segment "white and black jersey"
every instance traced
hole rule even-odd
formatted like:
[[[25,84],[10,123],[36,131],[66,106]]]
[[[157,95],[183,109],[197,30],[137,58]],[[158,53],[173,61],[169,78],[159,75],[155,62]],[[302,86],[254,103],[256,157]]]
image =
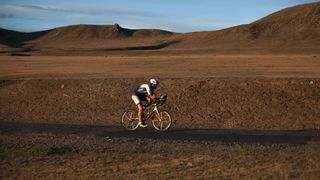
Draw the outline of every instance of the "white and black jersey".
[[[151,84],[143,84],[139,86],[136,86],[133,90],[133,95],[141,96],[145,96],[152,95],[154,94],[154,90],[156,90],[151,86],[149,85]]]
[[[141,101],[145,101],[146,97],[149,95],[154,95],[154,93],[155,89],[149,84],[141,84],[143,85],[136,86],[133,88],[132,97],[132,98],[135,103],[135,104],[139,104]]]

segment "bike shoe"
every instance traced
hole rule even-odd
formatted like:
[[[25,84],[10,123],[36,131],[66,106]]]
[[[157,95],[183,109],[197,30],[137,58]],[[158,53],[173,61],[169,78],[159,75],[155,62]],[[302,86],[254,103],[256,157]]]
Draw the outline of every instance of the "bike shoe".
[[[143,121],[142,122],[141,121],[139,125],[141,126],[139,127],[146,128],[147,126],[147,124]]]

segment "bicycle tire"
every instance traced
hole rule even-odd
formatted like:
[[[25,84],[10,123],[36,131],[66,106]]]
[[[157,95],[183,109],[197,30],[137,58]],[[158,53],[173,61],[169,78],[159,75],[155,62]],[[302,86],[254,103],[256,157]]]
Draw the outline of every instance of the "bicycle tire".
[[[155,114],[153,117],[152,122],[154,128],[159,131],[166,131],[171,127],[172,123],[172,119],[170,113],[168,111],[162,110],[164,111],[159,111],[159,114]]]
[[[122,116],[121,121],[122,126],[128,130],[132,131],[136,130],[139,126],[139,122],[136,111],[132,110],[128,110],[124,112]]]

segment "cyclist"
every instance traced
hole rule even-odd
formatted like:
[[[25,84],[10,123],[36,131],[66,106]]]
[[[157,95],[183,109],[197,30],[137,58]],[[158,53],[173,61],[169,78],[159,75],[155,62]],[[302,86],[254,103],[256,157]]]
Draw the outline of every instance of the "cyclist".
[[[147,84],[142,84],[133,88],[132,97],[132,99],[137,106],[138,111],[138,115],[139,123],[140,127],[147,127],[147,125],[144,120],[145,119],[142,119],[143,112],[145,108],[142,104],[141,102],[143,101],[152,102],[152,100],[161,98],[154,93],[159,83],[159,81],[155,79],[150,79],[149,83]]]

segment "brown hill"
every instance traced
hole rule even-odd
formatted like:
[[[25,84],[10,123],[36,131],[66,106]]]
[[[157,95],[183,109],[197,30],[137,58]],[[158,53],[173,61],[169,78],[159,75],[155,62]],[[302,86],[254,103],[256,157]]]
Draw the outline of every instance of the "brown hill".
[[[180,35],[176,40],[180,42],[170,47],[172,48],[177,48],[188,49],[196,47],[202,49],[211,49],[217,51],[235,51],[244,50],[242,51],[251,50],[288,51],[306,50],[316,52],[320,52],[320,3],[308,4],[300,5],[282,10],[272,14],[250,24],[233,27],[217,31],[201,32],[188,33]]]
[[[151,49],[159,49],[166,46],[171,43],[166,42],[167,38],[175,34],[171,32],[157,29],[138,29],[140,30],[122,28],[117,24],[113,25],[76,25],[57,28],[51,30],[29,33],[18,32],[4,29],[0,29],[0,53],[8,52],[40,50],[43,52],[63,51],[101,50],[128,50]]]
[[[139,46],[154,45],[159,43],[173,34],[172,32],[162,30],[152,29],[144,29],[138,30],[122,28],[117,24],[113,25],[76,25],[52,29],[52,30],[43,36],[35,40],[28,42],[28,45],[33,47],[48,48],[73,49],[91,49],[114,48],[123,48]]]
[[[92,39],[109,40],[109,39],[113,40],[117,40],[131,37],[132,38],[140,37],[141,38],[147,38],[161,36],[166,36],[174,34],[168,31],[158,30],[135,30],[123,28],[116,24],[114,25],[76,25],[64,27],[56,28],[52,30],[44,36],[36,41],[43,41],[62,40],[66,40],[85,39],[83,40]]]
[[[0,44],[3,45],[14,47],[19,47],[23,46],[26,41],[30,41],[31,40],[36,39],[43,36],[44,35],[50,31],[42,31],[29,33],[25,33],[16,31],[9,30],[1,28],[0,29]]]
[[[288,8],[275,13],[268,16],[249,25],[249,30],[252,38],[277,38],[284,39],[305,40],[319,38],[320,32],[320,3],[309,4],[296,6],[292,8]]]
[[[180,50],[200,50],[212,52],[280,52],[309,53],[320,52],[320,2],[308,4],[300,5],[282,10],[272,14],[250,24],[242,25],[221,30],[204,32],[196,32],[180,34],[167,31],[152,29],[142,29],[138,30],[122,28],[118,24],[112,25],[78,25],[62,27],[46,31],[31,33],[23,33],[0,29],[0,44],[13,47],[22,47],[30,49],[39,49],[43,52],[58,50],[86,51],[99,50],[97,51],[127,50],[153,50],[157,49]]]

